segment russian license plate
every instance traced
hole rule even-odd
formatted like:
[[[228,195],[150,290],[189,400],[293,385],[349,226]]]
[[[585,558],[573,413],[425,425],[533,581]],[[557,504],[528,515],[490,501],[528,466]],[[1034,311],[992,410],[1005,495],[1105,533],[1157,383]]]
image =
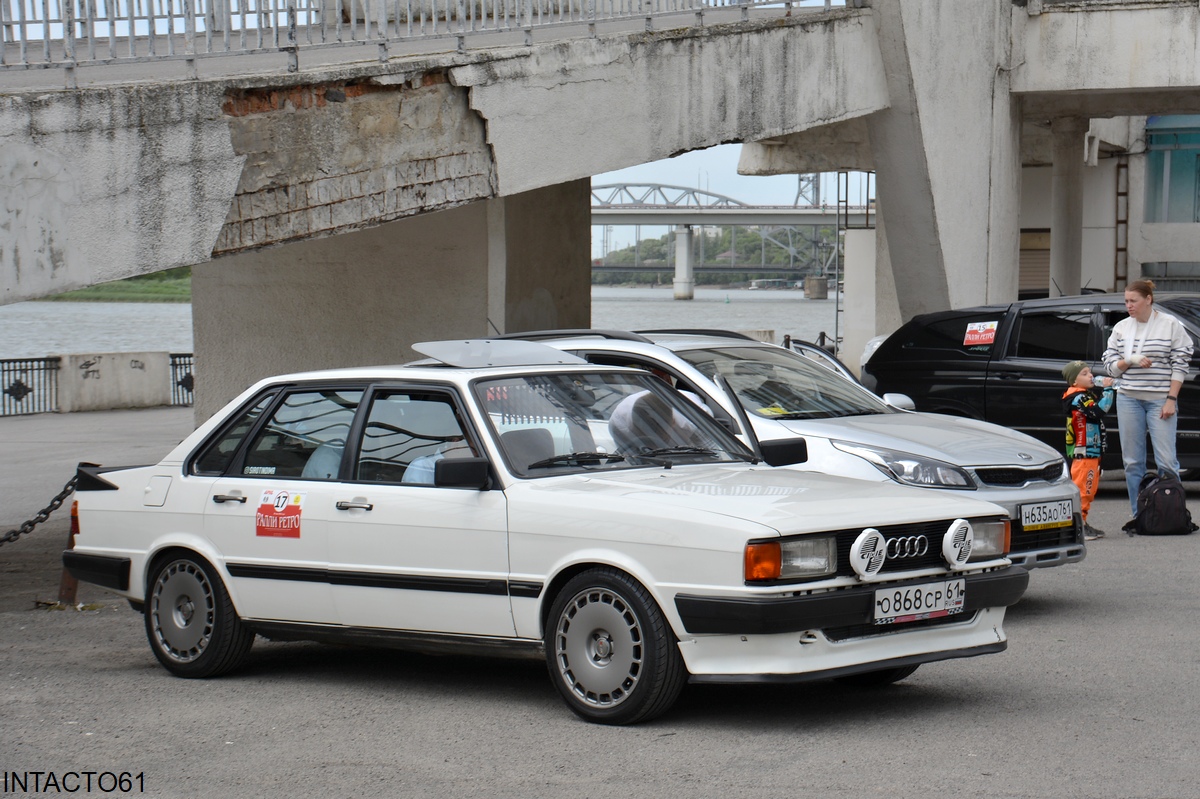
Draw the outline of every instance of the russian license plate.
[[[1019,510],[1023,529],[1027,531],[1069,526],[1073,523],[1073,504],[1070,499],[1056,501],[1021,505]]]
[[[963,611],[965,599],[965,579],[957,579],[948,581],[879,589],[875,591],[874,606],[874,623],[879,626],[947,616]]]

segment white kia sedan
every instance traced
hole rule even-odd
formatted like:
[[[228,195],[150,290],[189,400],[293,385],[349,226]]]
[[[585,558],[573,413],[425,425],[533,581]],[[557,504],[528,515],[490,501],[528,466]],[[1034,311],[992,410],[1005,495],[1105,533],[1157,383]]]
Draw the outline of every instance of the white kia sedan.
[[[677,388],[688,392],[743,440],[804,437],[808,445],[808,462],[796,468],[877,481],[889,481],[945,492],[966,492],[1005,508],[1012,523],[1011,561],[1027,568],[1044,568],[1082,561],[1087,554],[1078,493],[1060,452],[1025,434],[993,424],[945,414],[913,412],[911,400],[903,395],[876,396],[862,386],[837,360],[809,345],[821,360],[735,333],[699,330],[639,332],[576,330],[512,334],[578,355],[593,363],[638,366],[655,372]]]
[[[428,359],[417,365],[336,370],[269,378],[251,388],[154,466],[115,468],[81,464],[78,483],[79,535],[63,562],[76,577],[115,590],[143,612],[151,650],[168,671],[183,677],[212,677],[244,663],[255,638],[360,642],[429,650],[544,657],[555,687],[575,713],[590,721],[624,725],[665,713],[687,682],[731,683],[839,678],[868,685],[898,681],[924,663],[1003,651],[1003,615],[1028,586],[1028,572],[1008,561],[1009,522],[1002,508],[969,496],[770,467],[804,459],[803,441],[765,442],[753,452],[664,382],[642,370],[599,366],[545,345],[520,341],[472,340],[416,345]]]

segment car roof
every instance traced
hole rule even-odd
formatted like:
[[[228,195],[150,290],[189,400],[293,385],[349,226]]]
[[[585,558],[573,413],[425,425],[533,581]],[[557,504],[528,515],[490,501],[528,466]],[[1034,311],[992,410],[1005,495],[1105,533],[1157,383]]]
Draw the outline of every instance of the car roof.
[[[712,329],[688,328],[627,331],[599,329],[569,329],[530,331],[505,335],[505,339],[521,339],[546,343],[550,346],[561,349],[585,346],[579,342],[587,341],[589,345],[607,349],[636,352],[648,346],[660,347],[673,351],[721,346],[748,346],[773,347],[777,346],[734,331]]]
[[[469,380],[484,376],[578,371],[581,366],[591,370],[616,368],[592,365],[583,359],[544,344],[526,341],[503,341],[495,339],[459,339],[414,344],[412,349],[428,357],[411,363],[339,368],[275,375],[259,381],[258,386],[278,383],[350,380]]]
[[[1110,293],[1089,293],[1056,297],[1047,297],[1015,301],[1011,303],[988,304],[931,312],[914,317],[912,321],[919,321],[925,322],[957,315],[991,312],[1005,313],[1012,308],[1019,308],[1025,310],[1051,309],[1077,307],[1088,307],[1096,305],[1110,304],[1123,305],[1124,293],[1108,292]],[[1156,300],[1200,310],[1200,294],[1181,292],[1155,292]]]

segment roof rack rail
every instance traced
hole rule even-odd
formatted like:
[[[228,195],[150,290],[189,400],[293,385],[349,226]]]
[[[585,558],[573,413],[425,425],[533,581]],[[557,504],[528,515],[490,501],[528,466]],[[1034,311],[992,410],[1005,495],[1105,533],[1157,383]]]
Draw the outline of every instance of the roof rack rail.
[[[559,329],[555,330],[526,331],[489,337],[495,339],[518,339],[534,341],[555,338],[578,337],[597,337],[609,339],[633,341],[644,343],[654,343],[649,339],[636,333],[625,331],[598,329]]]
[[[752,341],[759,341],[751,336],[740,332],[717,329],[691,328],[681,328],[677,329],[664,329],[642,330],[635,331],[635,333],[644,334],[672,334],[695,335],[707,335],[741,339]]]

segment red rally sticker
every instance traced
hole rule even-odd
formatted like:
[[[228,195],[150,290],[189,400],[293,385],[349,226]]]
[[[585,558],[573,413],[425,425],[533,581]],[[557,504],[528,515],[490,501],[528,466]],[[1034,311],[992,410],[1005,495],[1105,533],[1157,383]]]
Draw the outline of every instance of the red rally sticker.
[[[301,529],[301,521],[304,493],[273,489],[265,489],[262,493],[259,506],[256,512],[255,525],[257,536],[299,538]]]
[[[968,323],[964,337],[964,346],[987,345],[994,343],[998,325],[998,321],[990,321],[988,322],[980,322]]]

